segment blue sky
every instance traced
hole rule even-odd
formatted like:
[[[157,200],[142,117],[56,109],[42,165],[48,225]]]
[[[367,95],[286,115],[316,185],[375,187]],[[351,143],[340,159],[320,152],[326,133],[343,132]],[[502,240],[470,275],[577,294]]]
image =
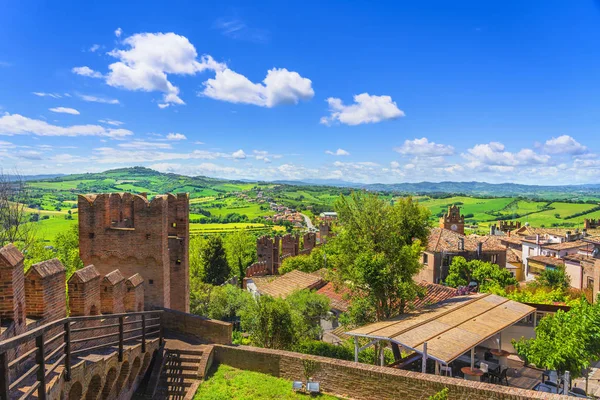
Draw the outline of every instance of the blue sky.
[[[26,174],[95,172],[118,167],[142,165],[163,171],[230,178],[271,179],[337,179],[365,182],[441,181],[445,180],[558,184],[597,182],[600,175],[600,97],[600,6],[595,1],[525,1],[255,2],[79,2],[4,1],[0,15],[0,145],[0,166]]]

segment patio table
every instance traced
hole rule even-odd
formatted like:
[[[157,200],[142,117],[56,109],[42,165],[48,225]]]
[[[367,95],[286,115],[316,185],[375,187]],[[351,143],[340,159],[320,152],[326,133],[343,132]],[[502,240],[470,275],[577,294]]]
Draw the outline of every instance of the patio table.
[[[483,371],[477,368],[466,367],[462,367],[464,368],[461,368],[461,372],[463,373],[466,380],[475,381],[481,381],[481,376],[483,376]]]

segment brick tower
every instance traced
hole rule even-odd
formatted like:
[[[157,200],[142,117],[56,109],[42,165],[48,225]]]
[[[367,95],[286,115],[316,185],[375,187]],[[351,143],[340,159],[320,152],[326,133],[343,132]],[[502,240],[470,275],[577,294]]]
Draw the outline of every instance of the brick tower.
[[[448,207],[448,210],[446,214],[440,218],[439,224],[440,228],[450,230],[464,235],[464,216],[460,212],[460,207],[453,205]]]
[[[264,236],[257,239],[257,257],[259,262],[264,262],[269,275],[278,274],[279,262],[279,254],[280,240],[278,236],[273,239],[267,236]]]
[[[93,264],[102,277],[118,269],[127,277],[140,273],[144,280],[145,308],[150,309],[154,306],[170,308],[185,312],[189,312],[189,198],[187,194],[168,195],[159,195],[148,201],[145,195],[138,195],[127,193],[111,193],[113,194],[80,195],[78,199],[80,247],[80,256],[85,265]]]

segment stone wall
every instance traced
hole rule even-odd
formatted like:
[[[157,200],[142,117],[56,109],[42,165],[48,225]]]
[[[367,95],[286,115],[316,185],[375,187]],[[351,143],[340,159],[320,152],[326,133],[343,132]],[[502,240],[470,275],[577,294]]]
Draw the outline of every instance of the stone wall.
[[[164,312],[162,318],[164,328],[170,330],[190,335],[206,343],[231,344],[232,338],[232,324],[203,317],[163,308]]]
[[[226,364],[239,369],[254,371],[291,380],[304,380],[304,360],[309,359],[316,361],[319,369],[312,375],[314,380],[320,382],[321,390],[326,393],[359,400],[386,399],[418,400],[425,399],[445,388],[449,388],[449,399],[488,399],[509,400],[546,399],[565,400],[569,397],[485,383],[466,381],[461,379],[425,374],[386,367],[374,366],[329,358],[246,346],[236,346],[214,345],[214,362]]]

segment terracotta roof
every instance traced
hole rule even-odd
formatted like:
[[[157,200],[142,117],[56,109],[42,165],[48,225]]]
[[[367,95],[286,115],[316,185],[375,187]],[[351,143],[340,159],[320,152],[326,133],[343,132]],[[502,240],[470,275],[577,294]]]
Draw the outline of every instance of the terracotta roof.
[[[104,280],[108,282],[109,284],[113,286],[122,281],[125,279],[119,270],[118,269],[111,272],[104,277]]]
[[[540,256],[536,256],[528,257],[528,261],[532,261],[542,263],[547,265],[551,265],[555,266],[564,265],[564,260],[559,258],[539,255]]]
[[[145,282],[142,276],[138,273],[137,273],[127,279],[126,284],[129,287],[137,287]]]
[[[69,281],[77,279],[81,283],[86,283],[94,279],[99,277],[101,275],[97,271],[94,265],[89,265],[75,272],[69,280]]]
[[[344,298],[349,294],[352,292],[348,288],[342,287],[336,287],[331,281],[324,286],[316,291],[318,293],[324,295],[330,299],[331,308],[344,312],[348,310],[350,302]]]
[[[443,301],[456,296],[458,291],[454,288],[437,284],[421,281],[418,285],[425,288],[426,292],[425,296],[421,299],[417,299],[408,306],[413,309],[417,309],[433,304]]]
[[[464,251],[471,252],[477,252],[478,243],[481,242],[483,251],[502,251],[506,249],[500,242],[501,238],[489,235],[485,236],[472,235],[466,236],[453,231],[441,228],[433,228],[430,233],[428,241],[427,251],[434,252],[440,252],[444,251],[449,252],[459,252],[459,243],[461,239],[464,240]]]
[[[294,270],[286,274],[278,277],[258,290],[263,294],[266,294],[275,297],[280,297],[284,298],[296,290],[307,289],[314,289],[321,286],[324,282],[323,279],[318,276],[296,270]]]
[[[8,244],[0,249],[0,267],[14,267],[23,261],[24,257],[22,253],[12,244]]]
[[[516,250],[517,249],[508,248],[507,251],[507,262],[510,263],[522,263],[522,251]]]
[[[58,259],[54,258],[55,259],[48,260],[32,265],[28,273],[36,272],[40,277],[45,278],[57,274],[66,272],[66,269],[63,265]]]
[[[594,261],[595,259],[587,255],[579,254],[571,254],[569,255],[565,255],[565,256],[561,258],[564,260],[576,262],[585,261]]]
[[[511,235],[513,236],[502,236],[500,239],[501,242],[504,242],[514,244],[521,245],[523,240],[523,237],[515,235]]]
[[[582,240],[576,240],[572,242],[553,243],[549,244],[543,244],[541,247],[545,248],[543,249],[558,250],[575,249],[581,247],[585,247],[589,246],[589,243],[587,243]]]

